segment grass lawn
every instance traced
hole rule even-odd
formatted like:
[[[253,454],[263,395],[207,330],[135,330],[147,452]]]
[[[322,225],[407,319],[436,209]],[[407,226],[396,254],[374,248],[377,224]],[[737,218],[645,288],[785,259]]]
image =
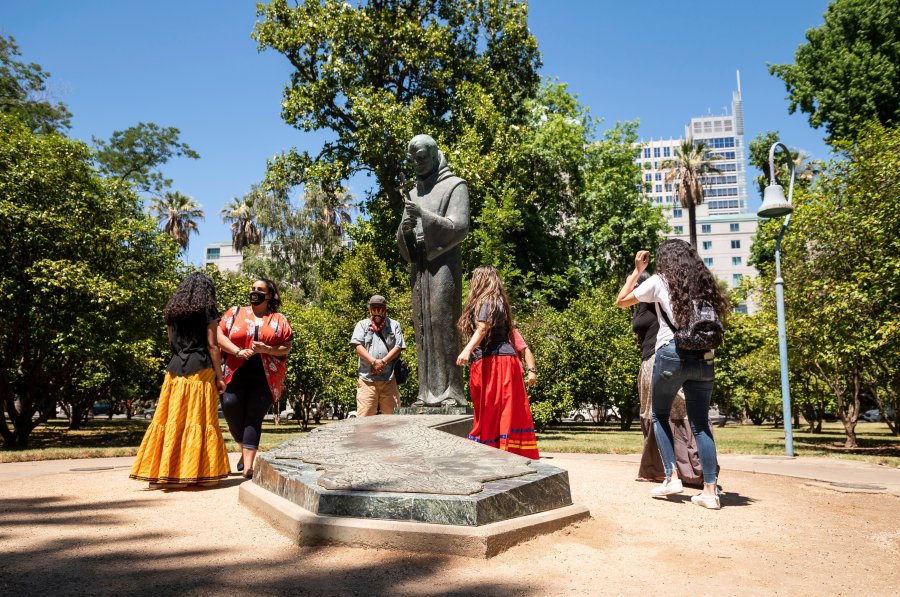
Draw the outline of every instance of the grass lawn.
[[[69,431],[65,420],[54,420],[35,429],[31,436],[31,447],[25,451],[0,450],[0,462],[10,462],[57,459],[123,456],[135,455],[150,421],[142,419],[100,419],[89,420],[81,430]],[[857,430],[859,448],[851,450],[843,449],[844,433],[841,423],[825,423],[821,434],[812,434],[794,430],[794,448],[797,456],[821,456],[861,460],[900,468],[900,438],[892,436],[885,423],[858,423]],[[538,435],[539,449],[544,452],[569,452],[625,454],[640,453],[643,441],[639,426],[627,431],[619,430],[617,425],[598,425],[586,422],[558,425]],[[718,451],[724,453],[784,455],[783,430],[770,426],[737,425],[729,423],[725,428],[714,427]],[[264,422],[261,449],[266,450],[303,433],[296,421],[276,426],[271,422]],[[238,445],[230,439],[224,420],[220,420],[228,451],[238,451]]]
[[[843,448],[845,437],[842,423],[824,423],[821,434],[813,434],[795,429],[793,434],[795,455],[800,456],[834,457],[858,460],[900,468],[900,438],[892,435],[885,423],[859,423],[856,428],[859,447],[851,450]],[[639,427],[635,425],[631,430],[623,431],[616,425],[596,425],[590,422],[559,425],[537,436],[540,451],[623,454],[641,453],[643,438]],[[784,431],[769,424],[760,426],[734,424],[730,423],[724,427],[714,427],[713,432],[719,453],[742,454],[784,455]]]
[[[0,450],[0,463],[58,459],[132,456],[136,454],[150,421],[140,418],[130,420],[120,419],[95,418],[85,423],[82,429],[75,431],[67,430],[67,420],[52,420],[35,428],[30,437],[30,447],[25,450]],[[297,422],[283,423],[277,427],[270,421],[263,424],[260,450],[268,450],[287,440],[303,433]],[[228,452],[240,451],[237,443],[232,440],[224,419],[219,419]],[[316,428],[311,424],[310,429]]]

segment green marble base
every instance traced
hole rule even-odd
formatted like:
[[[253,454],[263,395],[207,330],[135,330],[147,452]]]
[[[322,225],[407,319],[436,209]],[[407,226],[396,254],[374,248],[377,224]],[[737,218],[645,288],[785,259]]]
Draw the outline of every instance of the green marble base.
[[[316,466],[295,460],[271,459],[261,453],[254,468],[254,483],[292,502],[317,515],[423,522],[437,524],[479,526],[567,506],[572,504],[567,471],[541,462],[530,465],[535,470],[531,474],[484,483],[481,491],[468,495],[447,495],[423,493],[328,490],[316,483],[322,473]],[[487,451],[496,449],[480,446]]]
[[[299,506],[314,515],[418,522],[447,525],[480,526],[572,505],[567,471],[545,463],[502,451],[457,436],[452,433],[471,424],[467,416],[415,416],[383,416],[359,418],[326,425],[259,455],[255,464],[253,483]]]

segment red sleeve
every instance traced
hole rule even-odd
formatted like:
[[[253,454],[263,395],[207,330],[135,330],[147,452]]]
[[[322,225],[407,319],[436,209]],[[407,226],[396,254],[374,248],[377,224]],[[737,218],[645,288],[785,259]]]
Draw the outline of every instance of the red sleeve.
[[[516,328],[513,328],[513,344],[516,352],[522,355],[528,347],[528,346],[524,339]]]

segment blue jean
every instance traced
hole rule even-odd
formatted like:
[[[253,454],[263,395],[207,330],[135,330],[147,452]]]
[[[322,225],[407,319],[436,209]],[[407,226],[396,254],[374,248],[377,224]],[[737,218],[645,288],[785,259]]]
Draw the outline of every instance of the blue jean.
[[[666,477],[671,477],[676,459],[673,444],[673,437],[669,419],[672,402],[679,389],[683,388],[688,419],[695,438],[705,484],[715,484],[717,480],[717,460],[715,444],[709,424],[708,415],[713,387],[714,373],[713,361],[704,359],[702,354],[694,352],[678,352],[673,341],[658,349],[652,376],[652,418],[659,451],[664,465]]]

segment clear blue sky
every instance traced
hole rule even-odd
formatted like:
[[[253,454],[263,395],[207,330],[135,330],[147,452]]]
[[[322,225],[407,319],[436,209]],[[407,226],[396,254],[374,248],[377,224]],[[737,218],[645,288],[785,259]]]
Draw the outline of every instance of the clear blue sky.
[[[292,146],[316,151],[324,136],[302,133],[284,124],[279,117],[281,92],[290,72],[286,59],[273,52],[258,53],[250,35],[256,17],[254,0],[156,0],[149,2],[86,0],[31,0],[0,3],[0,32],[16,37],[25,60],[37,62],[52,74],[51,90],[74,114],[71,136],[81,139],[102,138],[142,121],[180,128],[184,140],[200,153],[202,159],[171,161],[164,170],[176,189],[195,197],[207,214],[189,245],[188,260],[202,263],[204,244],[231,239],[218,214],[224,203],[264,177],[266,159]],[[779,130],[786,144],[803,149],[819,160],[829,157],[823,131],[810,129],[804,114],[788,115],[783,84],[767,73],[766,63],[790,62],[807,29],[821,24],[827,0],[731,2],[645,0],[637,3],[614,0],[531,0],[530,25],[544,57],[543,75],[568,83],[580,100],[607,123],[640,117],[642,138],[678,137],[691,116],[720,112],[730,101],[737,69],[741,72],[747,142],[762,130]],[[367,178],[352,180],[352,191],[361,197]],[[758,198],[751,197],[751,210],[758,206]]]

